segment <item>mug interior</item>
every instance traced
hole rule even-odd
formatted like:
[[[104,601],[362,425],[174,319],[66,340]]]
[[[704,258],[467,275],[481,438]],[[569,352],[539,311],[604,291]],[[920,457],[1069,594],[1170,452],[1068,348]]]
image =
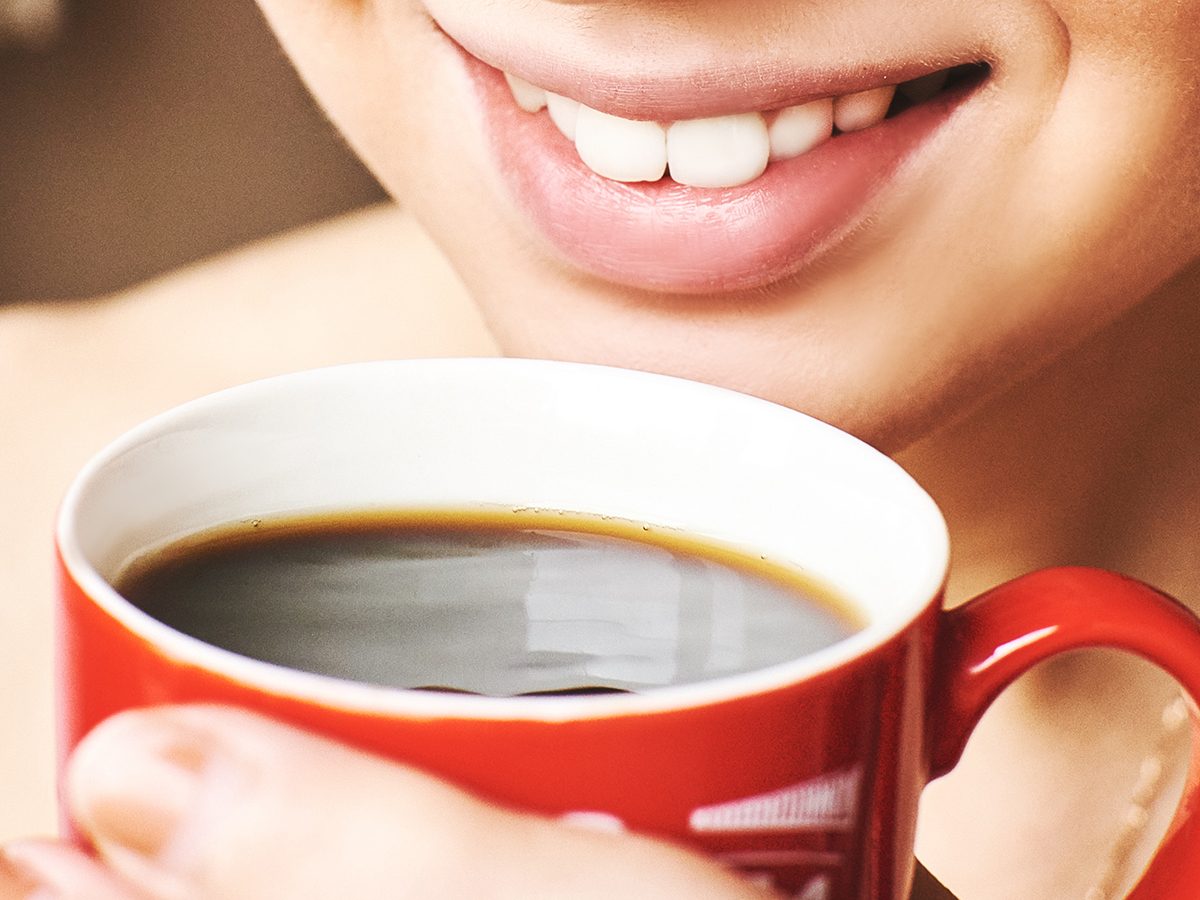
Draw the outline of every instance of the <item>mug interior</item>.
[[[745,395],[678,379],[597,366],[525,360],[471,359],[367,363],[288,375],[224,391],[165,413],[116,441],[86,467],[70,490],[60,516],[58,543],[66,568],[89,596],[130,628],[172,655],[287,692],[353,694],[368,706],[380,703],[380,692],[224,652],[166,627],[120,598],[110,584],[131,561],[181,538],[231,523],[292,517],[408,509],[538,509],[612,518],[675,531],[772,559],[830,587],[860,613],[867,626],[854,636],[814,653],[762,659],[708,679],[677,673],[616,687],[679,687],[606,702],[687,703],[771,687],[845,661],[900,631],[940,595],[949,555],[945,524],[929,496],[893,462],[851,436],[801,414]],[[458,679],[463,672],[432,670],[426,683]]]

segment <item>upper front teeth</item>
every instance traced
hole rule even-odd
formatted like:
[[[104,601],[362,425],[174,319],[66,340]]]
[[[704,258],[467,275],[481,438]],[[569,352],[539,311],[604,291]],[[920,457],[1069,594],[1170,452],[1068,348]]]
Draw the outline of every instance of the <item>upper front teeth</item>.
[[[667,130],[666,141],[668,164],[672,179],[682,184],[706,188],[729,187],[747,183],[757,178],[766,169],[771,151],[768,130],[763,116],[757,112],[711,118],[675,121]]]
[[[507,82],[518,106],[526,112],[536,113],[547,106],[547,92],[543,89],[535,86],[526,81],[510,74],[504,73]]]
[[[830,138],[835,127],[844,132],[862,130],[884,120],[896,88],[886,86],[845,96],[820,100],[784,109],[768,117],[758,112],[673,122],[666,125],[650,121],[630,120],[604,113],[504,73],[518,107],[532,114],[546,108],[551,120],[574,145],[583,163],[599,175],[620,182],[658,182],[668,171],[675,182],[695,187],[722,188],[739,186],[760,177],[770,161],[789,159],[804,154]]]
[[[578,101],[546,91],[548,111],[551,119],[559,129],[570,140],[575,140],[578,115],[581,105]]]
[[[895,94],[895,86],[885,86],[836,98],[833,104],[834,124],[840,131],[847,132],[862,130],[883,120]]]
[[[623,182],[654,182],[663,178],[668,164],[668,147],[667,134],[657,122],[629,120],[610,115],[581,105],[578,112],[574,139],[577,151],[585,164],[600,176]]]
[[[833,126],[833,99],[825,99],[781,110],[771,125],[769,131],[772,159],[788,159],[805,153],[830,137]]]

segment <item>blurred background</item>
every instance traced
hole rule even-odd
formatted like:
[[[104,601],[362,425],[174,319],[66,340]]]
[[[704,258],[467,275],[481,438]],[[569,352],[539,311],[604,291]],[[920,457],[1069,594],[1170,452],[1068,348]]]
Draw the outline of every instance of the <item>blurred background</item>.
[[[81,297],[114,291],[231,246],[379,200],[384,194],[312,103],[250,0],[0,0],[0,303]]]

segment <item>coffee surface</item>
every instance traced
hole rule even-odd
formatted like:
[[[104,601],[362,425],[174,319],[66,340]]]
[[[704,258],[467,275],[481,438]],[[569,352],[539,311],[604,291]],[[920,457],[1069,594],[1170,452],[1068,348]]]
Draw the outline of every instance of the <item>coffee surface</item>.
[[[334,516],[240,523],[197,534],[135,560],[115,581],[118,591],[147,613],[175,629],[235,653],[300,670],[380,685],[470,692],[497,696],[634,691],[704,681],[796,659],[839,641],[863,626],[856,612],[842,600],[788,568],[672,532],[621,521],[533,511],[428,511]]]

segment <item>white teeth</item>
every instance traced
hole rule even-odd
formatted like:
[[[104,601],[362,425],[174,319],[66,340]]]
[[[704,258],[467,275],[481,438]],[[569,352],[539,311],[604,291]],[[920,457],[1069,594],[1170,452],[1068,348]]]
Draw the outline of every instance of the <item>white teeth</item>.
[[[901,85],[898,90],[913,103],[922,103],[930,99],[941,91],[945,86],[949,77],[949,70],[940,70],[912,80]]]
[[[757,112],[711,118],[679,121],[672,124],[667,131],[668,164],[672,179],[681,184],[705,188],[735,187],[750,182],[763,173],[769,161],[770,145],[767,127],[762,115]]]
[[[879,123],[884,119],[894,96],[895,86],[882,87],[839,97],[834,100],[834,123],[841,132],[851,132],[865,129]]]
[[[571,141],[575,140],[577,118],[580,106],[580,102],[546,91],[547,105],[550,117],[559,130]]]
[[[573,142],[583,163],[600,176],[620,182],[656,182],[667,174],[679,184],[702,188],[728,188],[750,183],[763,173],[771,160],[789,160],[808,152],[832,137],[835,129],[845,133],[862,130],[878,124],[885,118],[897,90],[891,85],[834,98],[821,99],[768,114],[754,112],[665,123],[625,119],[587,107],[570,98],[542,89],[514,75],[503,73],[516,103],[525,112],[537,113],[544,109],[564,137]],[[900,88],[912,102],[924,102],[945,87],[949,72],[939,71],[907,82]]]
[[[547,92],[516,76],[504,73],[505,77],[516,102],[519,108],[530,113],[536,113],[547,106]]]
[[[663,178],[667,165],[666,130],[656,122],[629,120],[607,114],[581,104],[577,113],[575,144],[582,161],[593,171],[606,178],[622,182],[654,182]]]
[[[770,156],[772,160],[786,160],[802,155],[831,137],[833,125],[833,99],[824,99],[797,106],[790,107],[781,111],[769,128]]]

